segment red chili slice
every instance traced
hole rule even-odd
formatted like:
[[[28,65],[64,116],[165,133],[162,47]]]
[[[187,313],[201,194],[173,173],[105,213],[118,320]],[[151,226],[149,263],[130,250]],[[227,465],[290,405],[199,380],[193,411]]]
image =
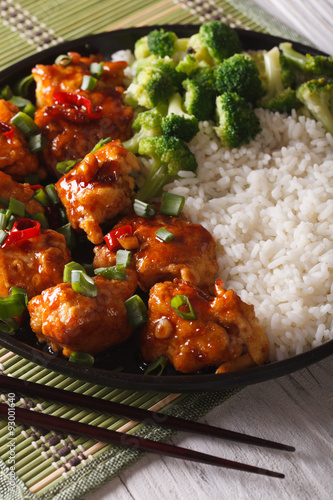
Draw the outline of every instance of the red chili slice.
[[[14,129],[12,126],[0,121],[0,133],[10,139],[11,138],[13,137],[14,133]]]
[[[34,220],[25,218],[21,218],[14,223],[13,227],[9,233],[8,231],[8,235],[1,247],[2,248],[14,243],[19,244],[28,239],[38,236],[40,233],[41,226],[39,222]]]
[[[108,247],[110,251],[121,248],[121,246],[118,240],[121,236],[126,234],[131,235],[133,231],[132,226],[128,225],[125,225],[108,233],[104,238]]]
[[[74,108],[77,113],[87,119],[92,120],[100,119],[103,115],[103,108],[98,105],[94,111],[92,111],[92,105],[91,101],[87,98],[79,94],[67,92],[56,92],[53,96],[53,100],[56,105],[62,105],[73,109]]]

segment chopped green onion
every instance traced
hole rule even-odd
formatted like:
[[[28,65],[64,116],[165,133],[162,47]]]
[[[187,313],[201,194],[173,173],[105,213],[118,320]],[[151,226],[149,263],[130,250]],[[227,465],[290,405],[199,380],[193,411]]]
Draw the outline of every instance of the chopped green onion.
[[[9,201],[9,205],[8,207],[10,211],[14,214],[18,216],[23,217],[25,216],[25,204],[22,202],[17,200],[12,197],[10,197]]]
[[[9,204],[9,201],[1,197],[0,198],[0,204],[7,208],[8,208]]]
[[[73,290],[85,296],[90,297],[96,297],[98,293],[98,290],[94,280],[85,273],[85,271],[73,269],[71,273],[71,282]]]
[[[15,85],[14,90],[17,95],[25,97],[28,95],[30,85],[34,80],[33,74],[30,74],[22,79]]]
[[[6,228],[7,231],[11,231],[12,228],[16,220],[16,217],[15,216],[11,214],[9,218],[8,219],[7,223]]]
[[[65,174],[69,172],[77,163],[81,161],[81,159],[77,159],[79,160],[73,160],[58,162],[56,165],[56,167],[57,171],[63,174]]]
[[[83,79],[81,85],[81,89],[90,91],[94,90],[97,80],[96,78],[90,75],[83,75]]]
[[[42,228],[44,229],[48,229],[49,227],[49,223],[47,218],[43,212],[37,212],[35,213],[30,215],[30,218],[39,222],[40,223]]]
[[[30,116],[31,118],[35,118],[34,117],[37,109],[30,101],[22,111],[26,114]]]
[[[107,137],[109,138],[102,139],[98,142],[90,152],[90,153],[94,153],[100,149],[104,146],[111,141],[111,137]]]
[[[143,301],[137,294],[128,299],[124,302],[127,312],[127,318],[130,325],[133,329],[135,329],[143,325],[147,320],[147,310],[146,306]]]
[[[72,57],[68,56],[70,55],[66,55],[60,54],[55,60],[55,64],[59,64],[65,67],[65,66],[69,65],[72,61]]]
[[[86,366],[93,366],[94,362],[94,357],[88,353],[78,352],[72,352],[70,355],[69,360],[70,362],[74,362],[74,363]]]
[[[13,318],[21,315],[25,311],[27,302],[27,298],[25,290],[19,292],[14,290],[9,296],[0,297],[0,319],[4,320],[8,318]]]
[[[98,78],[102,75],[103,71],[103,62],[94,62],[90,64],[90,72],[94,77]]]
[[[11,123],[12,123],[22,132],[25,137],[28,137],[38,131],[38,127],[34,121],[30,116],[25,113],[21,111],[20,111],[11,119]]]
[[[76,246],[75,232],[71,226],[70,223],[66,223],[66,224],[58,228],[57,231],[65,237],[66,245],[70,250],[74,250]]]
[[[162,227],[163,228],[159,228],[155,233],[156,236],[163,241],[166,242],[172,241],[174,238],[174,234],[168,231],[166,228]]]
[[[94,271],[95,275],[101,275],[106,278],[112,280],[110,279],[119,280],[125,280],[126,278],[126,269],[124,265],[117,265],[113,266],[100,268],[95,269]]]
[[[162,196],[161,209],[160,208],[161,213],[172,216],[179,216],[184,206],[185,201],[185,197],[176,194],[164,192]]]
[[[122,249],[121,249],[117,251],[116,256],[116,265],[122,265],[126,268],[129,266],[132,258],[132,254],[130,251]]]
[[[163,372],[168,363],[168,359],[164,356],[161,356],[155,361],[151,363],[149,363],[144,373],[144,375],[146,375],[152,372],[158,368],[159,368],[159,370],[157,374],[155,375],[160,376]]]
[[[28,303],[28,295],[26,290],[20,287],[12,286],[10,290],[10,294],[13,295],[11,296],[19,294],[23,295],[25,303],[26,306]]]
[[[150,205],[149,204],[135,198],[133,206],[134,211],[138,216],[142,216],[143,217],[148,218],[152,217],[155,213],[155,209]]]
[[[36,190],[34,195],[33,198],[45,207],[50,205],[50,200],[45,190],[41,188],[40,188]]]
[[[19,325],[15,319],[11,318],[7,318],[5,319],[0,319],[0,331],[9,335],[13,335],[16,329],[17,330],[19,326]]]
[[[73,270],[80,270],[84,272],[86,272],[85,271],[84,267],[80,264],[74,261],[70,261],[72,262],[66,264],[64,267],[63,278],[63,282],[68,283],[66,282],[71,282],[71,275]]]
[[[198,319],[187,296],[183,295],[176,295],[171,299],[170,304],[171,306],[181,318],[188,320],[194,320]],[[189,312],[184,312],[179,310],[179,309],[182,305],[186,305],[189,310]]]
[[[49,184],[45,186],[45,189],[49,198],[51,204],[54,205],[58,204],[60,201],[57,191],[54,184]]]
[[[9,219],[11,215],[11,211],[8,209],[0,209],[0,229],[4,230],[7,229],[7,224]]]
[[[13,95],[12,91],[9,85],[5,85],[0,91],[0,97],[6,100],[9,100]]]
[[[66,210],[65,209],[60,203],[57,208],[58,208],[59,215],[62,226],[67,226],[68,222],[69,223]]]
[[[31,101],[23,97],[14,95],[8,100],[11,102],[20,110],[23,111],[23,110]]]
[[[45,136],[41,133],[39,133],[32,135],[29,139],[28,143],[29,151],[32,153],[36,153],[40,151],[46,147],[47,141]]]
[[[6,231],[5,231],[1,229],[0,230],[0,245],[2,245],[7,237],[7,235]]]

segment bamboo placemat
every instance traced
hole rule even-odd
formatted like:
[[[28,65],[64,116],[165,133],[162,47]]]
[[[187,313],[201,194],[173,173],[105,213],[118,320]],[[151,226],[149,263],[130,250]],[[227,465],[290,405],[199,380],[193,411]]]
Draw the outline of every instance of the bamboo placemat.
[[[218,18],[234,27],[265,32],[306,43],[304,39],[281,24],[247,1],[223,0],[174,0],[124,0],[120,2],[113,0],[25,0],[18,3],[13,0],[0,0],[0,70],[34,53],[64,41],[99,32],[137,26],[167,24],[198,24]],[[17,424],[14,435],[9,435],[8,421],[0,420],[0,500],[37,499],[68,500],[81,498],[96,489],[139,459],[141,453],[73,436],[67,436]],[[183,418],[197,419],[232,395],[235,391],[178,395],[107,388],[73,379],[41,367],[0,347],[0,371],[7,375],[77,392],[146,408],[158,409]],[[84,422],[157,440],[167,440],[173,432],[98,413],[49,402],[22,398],[17,405]],[[4,393],[0,395],[3,401],[8,401],[8,394]]]

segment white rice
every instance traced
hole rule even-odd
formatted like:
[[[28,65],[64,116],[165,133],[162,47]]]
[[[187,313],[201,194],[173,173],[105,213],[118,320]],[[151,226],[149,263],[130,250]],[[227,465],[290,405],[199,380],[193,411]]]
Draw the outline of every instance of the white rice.
[[[216,241],[219,267],[219,277],[223,279],[226,287],[234,289],[245,302],[253,304],[258,318],[268,335],[271,346],[271,360],[281,360],[313,348],[333,338],[333,138],[319,124],[309,118],[283,115],[262,110],[256,110],[264,131],[247,146],[231,150],[221,147],[210,122],[200,123],[200,131],[190,144],[190,149],[195,153],[199,166],[196,177],[185,171],[180,179],[166,186],[165,190],[186,196],[185,211],[193,222],[200,223],[212,233]]]

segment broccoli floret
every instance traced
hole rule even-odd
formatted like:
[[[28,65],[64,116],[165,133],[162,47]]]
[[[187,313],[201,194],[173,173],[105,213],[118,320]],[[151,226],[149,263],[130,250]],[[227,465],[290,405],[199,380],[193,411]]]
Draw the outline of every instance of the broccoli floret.
[[[278,45],[284,56],[291,65],[299,70],[303,73],[315,75],[318,75],[322,77],[333,77],[333,57],[331,56],[314,55],[306,54],[305,55],[295,50],[290,42],[285,42]]]
[[[297,106],[296,91],[292,88],[295,84],[295,76],[289,66],[288,62],[280,51],[278,47],[274,47],[272,50],[263,52],[264,70],[264,74],[260,73],[266,92],[262,99],[257,104],[262,107],[269,110],[274,111],[290,113],[292,109]]]
[[[320,78],[307,81],[300,85],[296,91],[296,95],[299,101],[304,104],[314,118],[322,123],[325,129],[333,135],[333,82],[324,78]]]
[[[196,172],[197,166],[196,158],[185,143],[176,137],[167,137],[163,136],[144,139],[139,143],[139,155],[148,156],[152,158],[152,166],[144,184],[137,193],[137,198],[143,201],[146,201],[160,195],[164,186],[175,178],[180,170],[187,170]]]
[[[196,117],[200,121],[212,119],[214,115],[215,109],[215,93],[209,91],[202,86],[196,83],[196,81],[191,79],[185,79],[182,84],[185,90],[184,101],[184,107],[187,113]]]
[[[182,73],[188,76],[189,76],[197,69],[199,64],[195,57],[190,54],[185,54],[185,55],[181,61],[177,64],[176,69],[177,72]]]
[[[149,50],[148,43],[148,38],[149,37],[145,36],[136,41],[134,48],[134,55],[136,59],[142,59],[147,57],[151,55]]]
[[[176,74],[175,70],[163,70],[159,68],[149,66],[141,70],[133,81],[129,86],[125,94],[125,101],[127,105],[134,107],[142,106],[148,109],[152,109],[162,103],[166,103],[170,97],[178,89],[178,83],[176,80]]]
[[[172,32],[166,32],[162,27],[161,29],[157,29],[150,32],[147,37],[148,48],[151,54],[154,54],[160,57],[170,56],[170,57],[174,54],[175,50],[175,43],[177,39],[177,35]]]
[[[221,142],[223,147],[238,148],[242,145],[247,144],[261,131],[261,127],[260,122],[250,105],[244,98],[233,92],[227,92],[217,97],[216,101],[217,125],[214,129]]]
[[[190,79],[198,85],[203,88],[207,91],[213,94],[217,95],[216,82],[215,72],[215,68],[209,66],[205,64],[200,63],[195,71],[190,75]]]
[[[162,127],[161,127],[163,115],[166,111],[165,111],[160,107],[140,113],[135,120],[132,125],[132,129],[136,132],[130,140],[123,142],[123,146],[134,154],[138,154],[138,150],[139,142],[143,139],[149,137],[162,135]]]
[[[199,61],[204,61],[211,65],[218,64],[234,54],[242,51],[242,45],[239,37],[236,31],[226,24],[218,21],[212,21],[201,25],[199,32],[191,37],[189,41],[189,46],[190,50],[195,51],[191,54]]]
[[[258,67],[253,59],[248,54],[235,54],[232,56],[224,60],[216,69],[216,87],[219,94],[222,94],[226,92],[235,92],[253,104],[264,95],[265,91],[262,84]]]
[[[199,131],[199,125],[198,120],[195,116],[185,113],[182,108],[182,96],[178,93],[176,93],[170,98],[167,116],[162,118],[162,130],[164,135],[176,137],[186,142],[190,142]]]

